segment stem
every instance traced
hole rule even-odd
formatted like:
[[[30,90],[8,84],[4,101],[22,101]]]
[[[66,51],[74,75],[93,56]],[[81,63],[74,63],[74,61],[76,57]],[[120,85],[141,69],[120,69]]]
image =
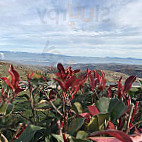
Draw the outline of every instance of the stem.
[[[128,134],[128,133],[132,128],[141,123],[142,123],[142,121],[140,121],[136,123],[129,128],[127,129],[126,134]]]
[[[32,92],[32,88],[30,87],[32,87],[29,81],[29,86],[30,96],[31,108],[33,117],[33,121],[34,125],[36,121],[35,117],[34,104],[34,98]]]
[[[63,106],[63,113],[65,117],[65,93],[63,93],[63,100],[62,98]]]
[[[14,100],[14,94],[13,90],[10,94],[10,96],[12,96],[11,100],[10,101],[11,104]]]
[[[119,118],[118,130],[120,130],[121,125],[122,121],[122,117]]]
[[[15,138],[19,132],[22,126],[23,126],[22,122],[21,124],[20,122],[17,130],[14,136],[10,141],[11,142],[12,142],[16,139]]]
[[[61,127],[62,123],[60,119],[57,123],[59,130],[59,135],[62,135],[62,131],[63,127],[62,126]]]
[[[63,115],[53,103],[52,100],[51,102],[47,94],[46,95],[46,96],[48,100],[51,105],[57,112],[62,118],[63,116]]]
[[[7,138],[2,134],[0,135],[3,140],[3,142],[8,142]]]
[[[134,107],[134,104],[130,104],[130,109],[129,118],[128,118],[126,132],[127,130],[130,126],[130,122],[131,120]]]
[[[68,125],[68,116],[67,114],[64,118],[64,123],[65,133],[67,133]]]
[[[94,91],[93,91],[96,96],[97,100],[99,100],[99,97],[97,92],[95,88]]]
[[[91,93],[91,103],[93,104],[94,101],[93,96]]]
[[[65,101],[65,97],[66,95],[64,91],[63,96],[63,100],[62,98],[63,104],[63,117],[64,125],[65,133],[67,133],[68,125],[68,113],[66,112],[66,108],[65,104],[66,106]]]
[[[136,113],[139,102],[140,101],[136,101],[136,103],[132,116],[129,127],[131,127],[134,117]]]
[[[123,122],[122,120],[120,128],[119,130],[122,130],[123,132],[125,124],[127,119],[126,116],[123,118]]]

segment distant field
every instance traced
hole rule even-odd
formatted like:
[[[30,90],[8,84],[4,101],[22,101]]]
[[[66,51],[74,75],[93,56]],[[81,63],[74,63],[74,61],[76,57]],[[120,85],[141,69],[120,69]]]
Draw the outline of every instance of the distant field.
[[[51,74],[55,72],[56,72],[56,68],[51,67],[39,66],[41,67],[37,66],[23,65],[16,65],[18,64],[14,65],[15,69],[19,72],[21,79],[22,80],[26,80],[26,78],[27,74],[31,72],[36,73],[41,71],[50,73]],[[123,73],[113,71],[107,70],[102,70],[105,72],[106,76],[107,82],[117,82],[121,76],[123,77],[123,81],[125,81],[128,77],[130,75],[127,75]],[[9,76],[8,69],[10,65],[10,63],[8,63],[0,61],[0,77]],[[138,83],[138,78],[137,81]]]
[[[22,80],[25,80],[26,79],[26,75],[30,72],[34,72],[36,71],[28,68],[25,68],[21,66],[16,65],[14,66],[15,68],[19,73]],[[8,69],[10,65],[10,63],[0,62],[0,77],[2,77],[9,76]]]

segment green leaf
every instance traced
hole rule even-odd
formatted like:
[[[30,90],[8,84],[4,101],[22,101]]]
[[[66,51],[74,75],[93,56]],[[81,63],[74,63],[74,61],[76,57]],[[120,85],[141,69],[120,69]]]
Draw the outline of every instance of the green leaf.
[[[89,131],[93,132],[94,131],[98,131],[102,129],[103,125],[105,122],[105,121],[109,114],[107,113],[103,114],[99,113],[101,114],[96,115],[93,117],[92,118],[89,123],[88,126]]]
[[[30,98],[27,94],[23,94],[18,96],[21,97],[26,98],[26,100],[29,100]]]
[[[8,106],[6,110],[6,114],[11,114],[13,110],[14,106],[13,104],[8,104]]]
[[[77,119],[73,119],[68,129],[68,131],[71,135],[72,134],[80,129],[84,123],[85,118],[75,118]]]
[[[50,142],[50,140],[52,136],[50,135],[49,135],[45,137],[45,142]]]
[[[75,102],[74,105],[75,106],[78,113],[82,113],[83,112],[82,107],[82,106],[79,102]]]
[[[98,102],[96,104],[97,107],[101,113],[107,113],[107,111],[110,115],[112,123],[113,122],[117,119],[120,118],[120,117],[124,112],[126,110],[127,106],[124,105],[123,102],[122,102],[116,98],[112,99],[104,97],[103,97],[101,98],[100,98]]]
[[[142,85],[142,80],[139,80],[141,87]]]
[[[2,103],[0,107],[0,114],[1,114],[5,115],[9,104],[4,104]]]
[[[111,99],[109,106],[109,110],[108,110],[110,113],[111,117],[111,121],[113,122],[117,119],[120,118],[120,117],[124,112],[127,108],[127,106],[126,106],[119,100],[115,98],[116,99]]]
[[[73,138],[72,137],[71,142],[91,142],[89,140],[79,139]]]
[[[35,133],[39,130],[45,129],[42,127],[31,125],[30,124],[20,136],[17,140],[13,141],[16,142],[21,142],[19,141],[24,142],[30,142],[34,137]]]
[[[60,105],[61,104],[61,100],[62,99],[58,98],[54,101],[54,104],[56,107]]]
[[[109,98],[103,97],[101,98],[100,98],[96,104],[96,105],[100,112],[105,113],[107,113],[109,108],[109,106],[111,99]]]
[[[88,135],[88,133],[84,131],[78,131],[77,135],[76,136],[77,139],[86,139],[86,138]]]
[[[62,136],[60,135],[52,134],[53,137],[56,138],[57,141],[60,142],[64,142],[64,140]]]

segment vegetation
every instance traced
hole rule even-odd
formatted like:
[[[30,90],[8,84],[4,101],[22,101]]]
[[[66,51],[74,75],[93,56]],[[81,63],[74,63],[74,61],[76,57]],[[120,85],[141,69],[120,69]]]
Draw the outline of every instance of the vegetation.
[[[0,119],[1,141],[8,142],[57,142],[73,142],[106,141],[122,141],[124,142],[141,141],[142,137],[141,133],[142,131],[142,109],[141,98],[142,88],[131,88],[133,83],[136,81],[136,76],[131,76],[127,78],[123,85],[122,82],[122,76],[117,82],[109,85],[106,80],[105,73],[101,70],[99,71],[86,69],[86,72],[80,72],[80,69],[74,70],[69,66],[66,70],[60,62],[57,66],[58,72],[52,77],[43,73],[37,74],[28,72],[26,81],[22,81],[19,74],[11,64],[8,71],[10,76],[6,77],[1,76],[0,103]]]

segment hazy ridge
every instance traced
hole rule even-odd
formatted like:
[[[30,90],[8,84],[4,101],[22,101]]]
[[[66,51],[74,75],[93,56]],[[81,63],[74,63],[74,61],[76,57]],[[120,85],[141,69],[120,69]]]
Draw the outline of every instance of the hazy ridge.
[[[55,66],[58,62],[61,62],[65,64],[97,64],[99,63],[103,64],[110,63],[123,64],[138,65],[142,65],[142,59],[131,58],[127,58],[109,57],[89,57],[73,56],[69,56],[59,55],[48,53],[35,53],[19,52],[1,51],[0,50],[1,55],[3,54],[3,57],[1,56],[0,57],[1,60],[10,61],[11,61],[22,64],[35,65],[39,65],[43,66],[47,65],[51,65]]]

